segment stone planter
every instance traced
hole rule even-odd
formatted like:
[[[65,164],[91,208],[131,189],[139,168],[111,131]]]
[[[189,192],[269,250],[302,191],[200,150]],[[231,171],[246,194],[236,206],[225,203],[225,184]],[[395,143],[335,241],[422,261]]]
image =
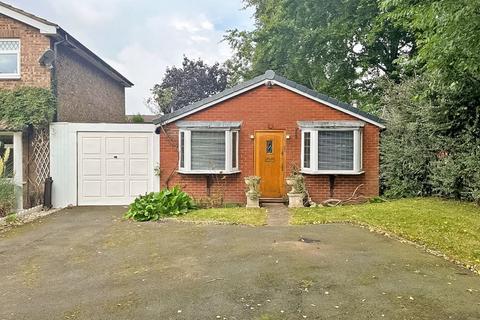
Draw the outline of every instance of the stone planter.
[[[305,190],[304,177],[300,174],[296,174],[298,175],[293,175],[286,178],[286,184],[291,187],[291,191],[287,193],[289,201],[289,207],[292,208],[296,208],[303,207],[303,199],[305,195],[304,190]]]
[[[295,177],[291,176],[290,176],[286,178],[286,184],[293,189],[295,184]]]
[[[246,184],[248,188],[246,192],[247,203],[246,207],[249,208],[260,208],[259,201],[260,196],[259,187],[260,181],[260,177],[256,176],[250,176],[244,178]]]
[[[290,176],[286,178],[285,177],[285,181],[290,188],[293,188],[290,191],[290,193],[297,193],[297,191],[295,187],[297,180],[295,176]]]
[[[287,193],[288,197],[289,204],[288,207],[291,208],[299,208],[304,207],[303,201],[304,195],[303,193]]]

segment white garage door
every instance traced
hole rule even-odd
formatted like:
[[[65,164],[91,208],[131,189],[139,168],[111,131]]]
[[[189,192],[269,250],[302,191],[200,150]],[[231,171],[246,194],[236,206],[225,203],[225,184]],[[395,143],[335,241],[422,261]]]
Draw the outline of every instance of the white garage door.
[[[78,132],[78,205],[123,205],[131,203],[138,195],[153,191],[153,156],[152,133],[137,133],[121,132],[117,133],[107,132]]]

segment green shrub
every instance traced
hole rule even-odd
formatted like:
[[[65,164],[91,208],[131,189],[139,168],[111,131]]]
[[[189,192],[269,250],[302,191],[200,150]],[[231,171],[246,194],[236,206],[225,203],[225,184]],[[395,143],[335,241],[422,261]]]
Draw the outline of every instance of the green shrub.
[[[14,128],[21,129],[28,126],[39,127],[43,127],[49,124],[52,120],[55,112],[56,102],[55,97],[51,91],[43,88],[29,87],[20,87],[13,90],[0,90],[0,119],[9,126]]]
[[[434,76],[423,76],[410,79],[388,89],[382,100],[384,112],[383,116],[387,121],[387,130],[382,133],[381,148],[381,178],[383,194],[388,197],[434,196],[480,202],[480,103],[480,85],[471,90],[461,87],[440,85],[441,81]]]
[[[143,123],[145,122],[143,116],[141,114],[137,114],[132,116],[131,121],[133,123]]]
[[[433,162],[432,173],[431,177],[434,195],[450,198],[474,201],[480,204],[480,145],[478,146],[471,146],[466,150],[452,154]]]
[[[16,222],[18,218],[17,215],[18,214],[13,213],[12,214],[8,214],[5,219],[8,224],[11,224]]]
[[[159,192],[153,192],[136,198],[130,206],[128,211],[125,215],[125,218],[132,219],[139,221],[144,221],[157,220],[164,216],[175,216],[185,214],[191,209],[195,209],[195,205],[192,199],[188,194],[184,192],[178,187],[174,187],[173,189],[164,189]]]
[[[16,203],[15,192],[15,186],[10,179],[0,178],[0,216],[2,217],[7,215],[11,213],[15,207]]]

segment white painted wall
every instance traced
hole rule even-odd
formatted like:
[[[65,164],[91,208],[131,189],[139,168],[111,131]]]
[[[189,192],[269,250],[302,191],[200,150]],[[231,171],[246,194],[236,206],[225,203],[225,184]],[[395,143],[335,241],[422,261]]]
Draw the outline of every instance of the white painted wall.
[[[160,158],[159,141],[159,135],[155,134],[155,126],[152,124],[145,124],[127,123],[123,124],[105,123],[75,123],[57,122],[50,125],[50,172],[53,180],[52,193],[52,201],[53,207],[58,208],[66,207],[70,205],[76,206],[78,204],[77,195],[77,180],[78,176],[77,165],[78,158],[77,151],[77,144],[78,132],[140,132],[151,133],[152,137],[152,147],[154,160],[151,170],[158,166]],[[159,191],[159,178],[152,174],[154,190]]]
[[[14,156],[14,177],[13,181],[18,187],[16,191],[17,210],[23,210],[23,188],[24,184],[23,177],[23,149],[22,136],[22,132],[13,132]]]

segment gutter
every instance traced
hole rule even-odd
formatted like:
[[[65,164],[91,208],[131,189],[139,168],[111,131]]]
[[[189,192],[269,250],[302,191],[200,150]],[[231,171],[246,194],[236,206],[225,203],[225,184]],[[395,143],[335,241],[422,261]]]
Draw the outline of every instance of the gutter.
[[[58,27],[58,31],[56,35],[52,35],[53,38],[56,39],[58,44],[63,43],[67,44],[73,51],[86,60],[109,76],[113,79],[121,84],[125,87],[132,87],[134,84],[89,49],[78,41],[62,28]]]

